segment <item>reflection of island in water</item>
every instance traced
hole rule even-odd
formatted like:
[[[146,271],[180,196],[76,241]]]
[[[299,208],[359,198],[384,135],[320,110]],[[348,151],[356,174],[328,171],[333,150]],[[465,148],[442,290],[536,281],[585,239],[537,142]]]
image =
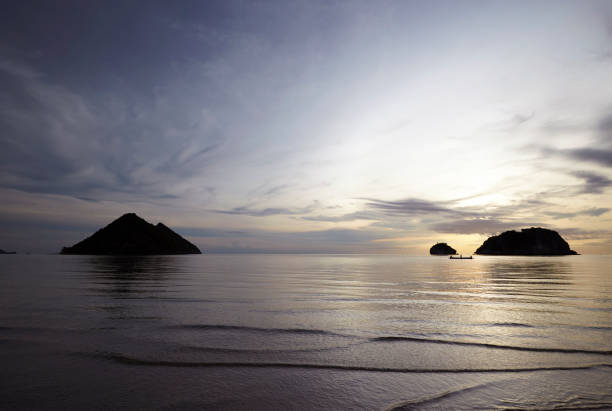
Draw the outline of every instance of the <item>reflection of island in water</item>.
[[[572,272],[572,265],[565,261],[541,261],[544,259],[533,260],[525,259],[521,259],[516,261],[496,261],[486,265],[487,269],[486,271],[490,274],[492,278],[505,278],[518,280],[527,279],[547,281],[554,280],[566,280]]]
[[[564,261],[548,261],[524,259],[514,261],[497,261],[486,264],[484,269],[493,285],[488,291],[508,295],[517,295],[543,297],[563,296],[567,294],[566,289],[572,287],[574,283],[572,276],[574,271],[571,263]]]
[[[109,280],[115,283],[136,284],[143,281],[147,282],[154,281],[158,282],[167,279],[169,273],[177,264],[172,264],[173,260],[173,256],[92,256],[85,260],[92,268],[91,273],[99,280]],[[128,287],[125,292],[130,292]]]
[[[173,256],[93,256],[83,259],[84,271],[88,272],[87,279],[90,285],[89,289],[96,295],[104,298],[101,304],[95,306],[106,311],[111,319],[159,319],[159,312],[154,315],[132,312],[139,306],[126,300],[154,300],[166,298],[172,284],[173,275],[177,270],[177,257]]]

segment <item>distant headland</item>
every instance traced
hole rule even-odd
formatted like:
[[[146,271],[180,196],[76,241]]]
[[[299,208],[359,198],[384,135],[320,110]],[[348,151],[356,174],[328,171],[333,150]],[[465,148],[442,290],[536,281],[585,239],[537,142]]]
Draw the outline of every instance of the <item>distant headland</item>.
[[[61,250],[61,254],[102,255],[152,255],[175,254],[201,254],[200,249],[160,222],[155,226],[133,213],[128,213],[115,220],[89,237],[70,247],[65,247]]]
[[[12,251],[5,251],[1,249],[0,250],[0,254],[16,254],[16,252]]]
[[[456,250],[448,245],[447,243],[437,243],[431,247],[430,250],[430,254],[433,255],[453,255],[457,254]]]
[[[545,256],[566,255],[574,255],[579,254],[575,251],[571,250],[568,243],[555,231],[547,229],[530,227],[532,228],[523,229],[519,232],[513,230],[504,232],[499,235],[490,237],[477,249],[475,253],[481,255],[520,255],[524,256],[537,255]]]

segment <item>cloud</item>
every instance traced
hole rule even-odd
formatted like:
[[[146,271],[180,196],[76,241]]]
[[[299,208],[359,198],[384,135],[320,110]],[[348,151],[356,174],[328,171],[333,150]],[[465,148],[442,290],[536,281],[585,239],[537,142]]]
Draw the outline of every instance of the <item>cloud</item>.
[[[324,230],[303,232],[286,234],[287,237],[292,238],[295,236],[301,240],[310,241],[316,243],[320,241],[323,242],[336,242],[346,244],[368,243],[377,240],[391,238],[396,234],[380,231],[349,229],[330,229],[328,230]]]
[[[212,228],[183,227],[173,227],[172,229],[181,234],[181,235],[197,237],[208,238],[220,238],[243,237],[252,237],[257,235],[257,233],[251,231],[245,230],[232,230]]]
[[[386,200],[370,198],[360,198],[365,202],[364,209],[354,212],[338,215],[326,215],[306,216],[301,219],[310,221],[333,222],[342,222],[360,220],[379,220],[392,219],[405,216],[414,217],[437,215],[473,215],[474,212],[466,209],[454,208],[448,206],[456,201],[442,202],[437,202],[421,199],[411,198],[400,200]]]
[[[314,205],[301,208],[268,207],[270,208],[257,209],[251,208],[248,206],[242,206],[238,207],[228,210],[210,210],[213,212],[222,214],[237,215],[242,215],[258,217],[263,217],[275,215],[297,215],[310,213],[314,209]]]
[[[296,188],[293,184],[281,184],[271,185],[266,182],[249,191],[247,196],[250,198],[254,197],[260,199],[268,198],[277,196],[291,190]]]
[[[591,148],[579,148],[577,149],[558,150],[558,154],[559,153],[571,159],[586,162],[590,162],[595,163],[609,167],[612,167],[612,149],[598,148],[599,149]]]
[[[372,220],[370,227],[375,227],[408,230],[414,230],[415,223],[406,224],[404,217],[421,220],[419,224],[429,225],[435,231],[453,233],[488,233],[497,232],[522,226],[543,225],[529,221],[515,221],[508,219],[508,216],[533,214],[542,208],[552,205],[537,198],[526,198],[510,204],[502,205],[488,204],[471,207],[458,207],[454,205],[464,200],[485,195],[480,194],[476,196],[468,196],[453,200],[436,202],[422,199],[412,198],[394,201],[366,198],[365,206],[363,210],[340,215],[329,215],[306,216],[301,218],[309,221],[340,222],[360,220]],[[594,210],[589,210],[589,215],[593,215]],[[444,221],[451,217],[453,221]],[[603,213],[602,209],[597,211]]]
[[[579,228],[572,227],[568,228],[561,228],[557,230],[562,236],[564,238],[570,240],[584,240],[606,238],[610,237],[612,235],[612,231],[608,230],[587,230]]]
[[[149,100],[139,97],[131,97],[128,89],[123,96],[112,92],[80,94],[63,85],[52,83],[49,78],[24,63],[2,60],[0,64],[0,85],[4,88],[0,99],[0,126],[3,131],[0,135],[0,185],[29,192],[52,193],[99,199],[118,197],[126,199],[149,198],[158,199],[179,197],[187,179],[197,176],[212,163],[223,146],[223,138],[217,133],[212,120],[202,121],[201,111],[190,108],[186,110],[166,104],[163,98]]]
[[[600,62],[607,62],[608,60],[612,60],[612,50],[604,50],[597,52],[593,53],[593,55],[594,59]]]
[[[36,79],[42,76],[39,72],[24,64],[6,59],[0,59],[0,70],[8,74],[18,78],[25,79]]]
[[[280,184],[282,185],[277,185],[270,188],[264,191],[263,194],[265,196],[272,196],[280,193],[290,188],[290,185],[286,184]]]
[[[527,227],[540,226],[546,226],[545,224],[530,222],[512,221],[508,221],[492,219],[468,219],[466,220],[448,221],[432,225],[431,229],[437,232],[443,233],[462,234],[492,234],[505,231]]]
[[[377,199],[365,198],[367,207],[371,209],[377,210],[389,215],[408,215],[413,216],[427,214],[456,214],[456,211],[433,202],[426,200],[411,198],[403,200],[391,201],[381,200]]]
[[[374,213],[362,211],[358,211],[356,212],[339,215],[328,215],[306,216],[301,218],[304,220],[310,221],[329,222],[343,222],[361,220],[377,220],[381,218]]]
[[[572,160],[583,162],[588,162],[608,167],[612,167],[612,148],[608,148],[599,143],[595,144],[600,146],[599,148],[585,147],[569,149],[558,149],[548,146],[535,146],[544,157],[559,156]]]
[[[578,191],[579,194],[600,194],[604,192],[608,187],[612,186],[612,180],[611,180],[604,176],[593,172],[583,171],[578,171],[570,173],[574,177],[584,180],[584,183]]]
[[[567,149],[559,149],[549,146],[541,146],[537,147],[544,156],[561,156],[573,160],[592,163],[608,167],[612,167],[612,114],[606,114],[599,119],[595,125],[585,129],[582,131],[593,131],[596,135],[596,141],[587,147],[582,147]],[[584,129],[576,125],[558,124],[552,123],[547,126],[548,131],[553,132],[574,132]]]
[[[193,236],[193,240],[207,252],[234,253],[264,253],[268,252],[285,253],[307,252],[312,253],[333,253],[381,251],[395,248],[388,243],[382,244],[381,240],[392,241],[396,234],[388,230],[358,229],[335,229],[291,232],[271,231],[254,229],[237,231],[231,230],[215,229],[179,228],[175,230],[184,235]]]
[[[612,114],[603,117],[600,121],[598,127],[598,131],[600,140],[604,143],[612,144]]]
[[[158,170],[164,172],[172,172],[176,170],[187,170],[189,165],[197,160],[203,160],[203,157],[212,153],[220,148],[221,143],[215,143],[201,148],[192,145],[177,151],[171,155],[171,157],[155,168]]]
[[[532,112],[532,113],[528,115],[522,114],[517,114],[512,117],[510,121],[510,124],[516,127],[530,120],[535,116],[535,112]]]
[[[610,208],[594,208],[596,207],[574,212],[557,212],[551,211],[543,213],[555,219],[567,219],[579,216],[585,215],[587,216],[598,217],[610,211]]]

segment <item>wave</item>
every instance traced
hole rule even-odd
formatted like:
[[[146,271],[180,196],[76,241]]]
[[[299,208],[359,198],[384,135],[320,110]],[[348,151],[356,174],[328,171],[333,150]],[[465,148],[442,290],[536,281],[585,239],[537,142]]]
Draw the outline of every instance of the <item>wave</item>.
[[[0,346],[7,347],[23,348],[25,346],[43,346],[48,345],[47,343],[30,340],[22,339],[0,338]]]
[[[162,320],[163,318],[164,317],[154,316],[135,316],[124,315],[120,316],[112,316],[108,318],[111,320],[131,320],[129,321],[138,320]]]
[[[190,351],[199,352],[216,353],[239,354],[271,354],[294,353],[318,353],[344,349],[362,343],[358,342],[353,344],[342,345],[326,347],[312,348],[281,349],[250,349],[218,347],[198,346],[184,346],[180,347],[180,351]]]
[[[369,338],[361,336],[317,329],[295,328],[270,328],[234,325],[212,324],[180,324],[162,327],[168,329],[199,330],[216,330],[243,331],[276,334],[282,333],[304,335],[315,335],[351,339],[356,341],[352,345],[370,343],[408,342],[480,347],[484,348],[534,352],[560,353],[571,354],[612,355],[612,350],[600,350],[565,348],[537,347],[529,347],[468,341],[462,341],[422,337],[402,336],[382,336]],[[22,331],[39,332],[73,332],[76,330],[33,327],[14,327],[0,326],[0,332]],[[518,323],[497,323],[516,327],[531,326]],[[202,350],[216,350],[220,352],[226,348],[203,347]],[[302,351],[319,351],[329,349],[322,347],[320,348],[306,349]],[[157,317],[135,317],[133,318],[152,320]],[[259,350],[256,352],[276,352],[276,350]],[[245,351],[238,349],[227,349],[231,352]],[[343,348],[349,345],[332,347],[332,349]],[[294,351],[296,350],[277,350],[281,352]]]
[[[45,330],[45,328],[39,327],[33,327],[13,326],[0,326],[0,332],[3,331],[36,331]]]
[[[564,405],[555,405],[544,407],[532,407],[534,406],[523,407],[519,405],[510,407],[499,408],[495,408],[496,410],[501,411],[579,411],[608,410],[612,409],[612,402],[607,402],[600,404],[592,404],[576,405],[572,404]]]
[[[568,327],[571,328],[580,328],[596,330],[601,330],[608,331],[612,330],[612,326],[576,326],[574,327]]]
[[[209,324],[183,324],[167,326],[166,328],[175,329],[218,330],[228,330],[247,331],[263,333],[282,333],[312,335],[319,335],[358,339],[365,343],[366,342],[383,343],[388,342],[409,342],[439,344],[482,347],[486,348],[521,351],[578,354],[612,355],[612,351],[608,350],[597,350],[566,348],[534,347],[529,347],[488,343],[465,341],[455,341],[451,340],[421,337],[399,336],[383,336],[370,338],[366,338],[355,335],[345,334],[329,331],[314,329],[292,328],[269,328],[233,325]],[[516,327],[533,327],[528,325],[519,323],[496,323]]]
[[[60,328],[50,327],[28,326],[0,326],[0,332],[13,333],[69,333],[80,333],[81,330],[74,328]]]
[[[506,327],[534,328],[544,328],[551,329],[560,328],[576,330],[586,329],[589,330],[598,330],[607,331],[612,330],[612,327],[608,326],[596,326],[574,325],[555,324],[544,326],[538,326],[520,323],[506,322],[497,322],[499,323],[481,324],[476,324],[479,325],[488,326],[495,327],[493,326]]]
[[[509,327],[531,328],[534,328],[534,326],[527,324],[522,323],[506,322],[496,322],[498,323],[486,324],[484,325],[490,326]]]
[[[232,325],[200,324],[185,324],[181,325],[173,325],[165,327],[171,329],[185,329],[208,330],[229,330],[248,331],[264,333],[285,333],[296,334],[319,335],[342,337],[349,338],[359,338],[359,337],[352,335],[338,333],[329,331],[313,329],[291,328],[270,328]]]
[[[489,382],[470,386],[462,387],[451,390],[446,391],[437,395],[432,396],[415,400],[405,401],[399,402],[392,405],[385,409],[384,411],[396,411],[409,410],[415,407],[421,406],[426,404],[433,403],[452,396],[486,387],[494,384],[493,382]]]
[[[439,369],[435,368],[400,368],[360,366],[333,364],[270,362],[206,362],[172,361],[140,359],[117,353],[104,353],[98,352],[91,354],[79,354],[90,357],[101,358],[122,364],[128,365],[145,366],[168,367],[208,368],[217,367],[277,368],[319,369],[324,370],[360,371],[375,372],[398,373],[513,373],[543,371],[585,370],[597,368],[612,368],[612,364],[598,363],[576,366],[542,367],[516,368],[484,368],[480,369],[464,368]]]
[[[610,409],[612,403],[608,402],[605,398],[586,398],[578,396],[572,396],[565,399],[557,400],[552,404],[541,404],[539,407],[532,403],[526,404],[516,403],[506,400],[501,402],[506,406],[490,406],[490,409],[510,411],[528,410],[531,411],[559,411],[582,410],[589,410]],[[445,391],[436,395],[418,399],[398,402],[386,408],[384,411],[406,411],[416,409],[424,405],[429,405],[454,396],[481,389],[486,388],[490,386],[499,384],[499,382],[490,382],[461,387]],[[513,378],[504,382],[512,382]]]
[[[380,337],[371,338],[370,341],[375,342],[402,342],[400,341],[423,343],[469,346],[473,346],[497,349],[537,352],[564,353],[592,354],[601,355],[612,355],[612,351],[598,350],[576,349],[554,348],[529,347],[502,345],[497,344],[459,341],[453,341],[447,340],[422,338],[399,336],[386,336]]]

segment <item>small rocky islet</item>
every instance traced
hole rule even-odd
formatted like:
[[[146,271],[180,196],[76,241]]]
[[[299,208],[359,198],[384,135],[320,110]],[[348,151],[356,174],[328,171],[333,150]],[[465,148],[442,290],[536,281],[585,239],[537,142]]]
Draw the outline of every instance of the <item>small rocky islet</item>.
[[[201,254],[200,249],[160,222],[154,225],[141,218],[134,213],[128,213],[115,220],[89,237],[70,247],[65,247],[61,250],[60,254],[101,255],[144,255],[185,254]]]
[[[456,255],[457,253],[455,249],[450,246],[446,243],[437,243],[431,247],[430,250],[430,254],[433,255]]]

